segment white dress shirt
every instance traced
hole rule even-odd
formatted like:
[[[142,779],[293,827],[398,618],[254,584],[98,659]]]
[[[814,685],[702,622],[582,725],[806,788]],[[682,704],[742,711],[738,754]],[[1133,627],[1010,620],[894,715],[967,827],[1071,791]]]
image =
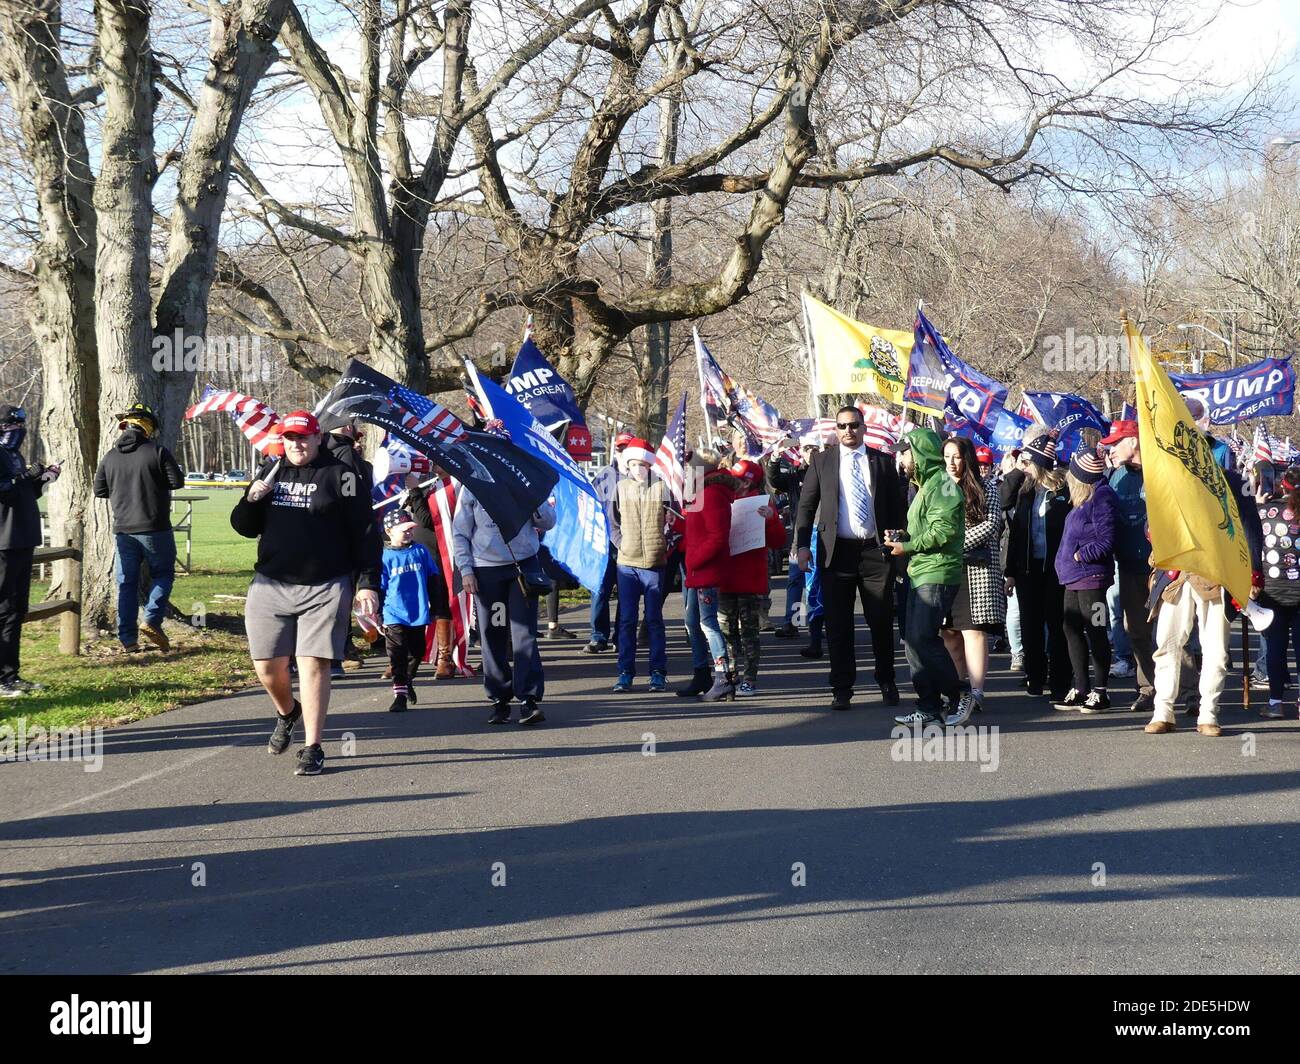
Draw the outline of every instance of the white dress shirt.
[[[878,536],[875,522],[873,489],[871,471],[865,443],[854,449],[845,448],[841,443],[839,458],[839,491],[837,536],[844,538],[866,539]],[[858,520],[851,503],[853,497],[852,466],[855,461],[859,463],[868,497],[869,524],[864,525]]]

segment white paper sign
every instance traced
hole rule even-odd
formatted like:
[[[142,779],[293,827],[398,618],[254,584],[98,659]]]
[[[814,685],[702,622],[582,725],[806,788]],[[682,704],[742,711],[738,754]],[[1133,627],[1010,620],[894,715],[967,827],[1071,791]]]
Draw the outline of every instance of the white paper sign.
[[[765,546],[765,520],[757,511],[768,504],[768,497],[762,494],[737,499],[732,504],[731,525],[729,547],[732,556]]]

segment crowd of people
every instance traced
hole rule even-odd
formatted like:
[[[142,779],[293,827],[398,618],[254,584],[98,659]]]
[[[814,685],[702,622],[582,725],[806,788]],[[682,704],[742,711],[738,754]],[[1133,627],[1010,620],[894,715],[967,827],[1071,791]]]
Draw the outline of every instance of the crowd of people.
[[[807,635],[802,657],[828,660],[829,709],[849,711],[859,690],[856,621],[859,604],[869,633],[873,681],[882,706],[901,707],[896,667],[900,641],[916,705],[892,718],[903,726],[963,725],[985,709],[990,653],[1007,652],[1026,692],[1063,710],[1092,714],[1125,708],[1111,680],[1133,678],[1132,711],[1148,715],[1147,734],[1175,732],[1182,684],[1195,680],[1184,705],[1202,736],[1220,736],[1219,705],[1229,665],[1230,626],[1244,605],[1197,572],[1152,571],[1138,424],[1116,420],[1108,434],[1062,455],[1056,433],[1036,425],[1001,461],[968,439],[916,426],[887,451],[866,444],[863,411],[848,404],[836,413],[833,444],[780,448],[764,462],[702,447],[688,454],[682,507],[655,471],[655,455],[647,441],[622,433],[592,481],[605,508],[610,540],[606,573],[590,599],[588,654],[616,651],[615,696],[635,690],[643,644],[649,693],[670,689],[664,600],[680,586],[692,674],[675,695],[711,702],[756,696],[762,685],[762,630],[786,639]],[[300,724],[304,740],[294,771],[313,776],[324,769],[322,738],[333,678],[350,655],[354,620],[371,639],[383,635],[395,713],[419,703],[414,681],[426,661],[436,680],[451,680],[453,587],[471,597],[491,725],[507,724],[517,702],[521,725],[544,723],[544,661],[538,645],[540,600],[551,602],[546,636],[565,638],[543,536],[558,520],[550,501],[508,539],[468,488],[459,488],[450,530],[452,574],[440,562],[428,492],[412,474],[403,497],[376,518],[358,424],[325,431],[308,410],[282,418],[283,458],[264,465],[230,513],[231,527],[258,542],[255,573],[244,608],[249,652],[276,714],[268,751],[284,754]],[[109,500],[116,538],[117,634],[123,654],[138,654],[140,636],[167,650],[163,623],[175,569],[169,493],[182,484],[179,466],[158,440],[159,420],[138,405],[120,415],[120,435],[95,474],[95,496]],[[1208,437],[1237,497],[1255,565],[1252,598],[1272,613],[1250,683],[1268,694],[1264,716],[1282,718],[1289,684],[1288,639],[1300,652],[1300,468],[1278,470],[1266,463],[1240,470],[1228,445]],[[28,605],[32,552],[41,540],[36,500],[60,469],[27,465],[20,455],[26,416],[15,406],[0,406],[0,697],[19,697],[36,687],[19,676],[19,629]],[[786,558],[783,623],[770,623],[772,559]],[[1189,408],[1207,437],[1206,411],[1192,398]],[[143,620],[139,621],[142,565],[149,571]]]

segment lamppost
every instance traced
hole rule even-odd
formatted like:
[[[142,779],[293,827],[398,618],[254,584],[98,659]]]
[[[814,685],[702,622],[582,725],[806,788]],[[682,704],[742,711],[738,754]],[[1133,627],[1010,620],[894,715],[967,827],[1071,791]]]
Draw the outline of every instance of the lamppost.
[[[1177,330],[1182,331],[1195,328],[1203,331],[1219,340],[1229,351],[1230,367],[1235,369],[1235,343],[1208,327],[1195,323],[1182,323],[1175,326]],[[1193,371],[1200,372],[1200,368]]]

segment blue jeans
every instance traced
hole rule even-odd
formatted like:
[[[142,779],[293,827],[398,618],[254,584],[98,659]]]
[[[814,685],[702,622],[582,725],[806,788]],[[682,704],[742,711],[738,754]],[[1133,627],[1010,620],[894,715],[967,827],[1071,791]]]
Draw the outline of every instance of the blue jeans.
[[[729,665],[728,645],[718,619],[718,610],[720,593],[717,588],[696,588],[699,622],[715,666],[720,664],[725,667]]]
[[[1019,596],[1013,594],[1008,597],[1005,623],[1008,640],[1013,656],[1023,657],[1023,644],[1020,615]]]
[[[512,696],[522,702],[530,697],[540,702],[544,695],[544,675],[542,662],[536,639],[539,602],[537,597],[524,595],[519,585],[515,565],[475,566],[474,573],[480,589],[475,604],[479,621],[484,687],[489,698],[494,701],[509,701]],[[528,559],[520,559],[520,565],[528,565]]]
[[[1120,601],[1120,588],[1118,564],[1115,566],[1115,578],[1107,590],[1106,603],[1110,619],[1110,638],[1115,657],[1131,660],[1133,656],[1131,644],[1126,631]]]
[[[612,591],[615,585],[617,570],[617,549],[610,543],[606,569],[600,585],[592,595],[590,611],[590,639],[595,642],[609,642],[611,633],[610,624],[610,603]]]
[[[174,533],[169,530],[148,533],[116,533],[115,576],[117,585],[118,637],[123,646],[138,643],[139,581],[142,562],[148,564],[150,579],[149,596],[144,608],[146,624],[156,627],[162,623],[173,584],[176,553]]]
[[[666,633],[662,615],[664,572],[660,569],[646,569],[619,564],[617,568],[617,581],[619,600],[619,624],[618,657],[620,673],[635,676],[636,670],[638,616],[640,599],[644,598],[645,615],[649,642],[649,665],[651,673],[667,674]]]
[[[685,624],[692,655],[692,664],[694,669],[707,669],[711,666],[709,646],[700,622],[699,590],[685,586],[685,573],[683,568],[683,600],[685,612]]]
[[[808,571],[804,574],[805,588],[807,595],[807,603],[806,618],[809,624],[815,619],[821,617],[824,611],[821,589],[821,572],[817,561],[818,539],[818,530],[813,528],[810,546],[811,562]]]

